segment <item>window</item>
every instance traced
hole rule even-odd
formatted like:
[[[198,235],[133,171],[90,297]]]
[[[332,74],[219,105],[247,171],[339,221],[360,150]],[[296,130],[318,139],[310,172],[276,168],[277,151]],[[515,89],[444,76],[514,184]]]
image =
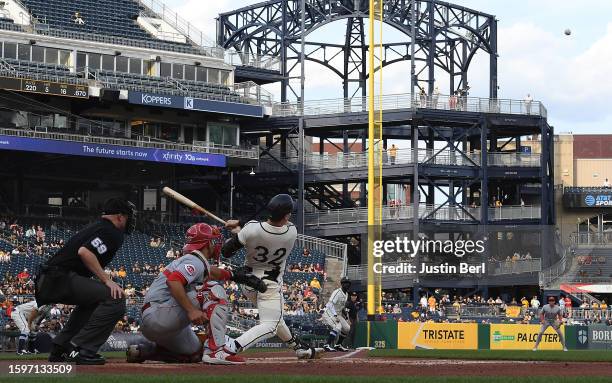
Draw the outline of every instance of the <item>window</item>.
[[[18,47],[18,59],[21,60],[30,61],[30,57],[31,46],[26,44],[19,44]]]
[[[70,66],[72,65],[71,58],[71,53],[70,51],[66,51],[60,50],[59,53],[59,62],[61,65]]]
[[[219,84],[219,70],[217,69],[208,68],[208,82],[217,84],[218,82]]]
[[[87,58],[87,54],[85,53],[78,52],[77,55],[77,70],[79,71],[83,70],[87,65],[87,61],[86,63]]]
[[[158,74],[155,67],[155,61],[145,60],[143,60],[144,72],[144,74],[146,74],[150,76],[158,76]]]
[[[142,74],[142,59],[130,58],[129,61],[130,66],[129,69],[129,73],[136,74]]]
[[[53,64],[57,65],[58,63],[58,54],[59,50],[54,48],[46,48],[45,53],[45,62],[51,64]]]
[[[196,71],[197,81],[206,82],[207,82],[207,68],[202,67],[198,66],[197,68],[196,66]]]
[[[17,58],[17,45],[18,44],[14,43],[5,42],[4,45],[4,58],[15,59]]]
[[[117,56],[116,59],[116,71],[119,72],[128,72],[128,61],[129,61],[127,57],[119,56]]]
[[[208,124],[208,141],[213,143],[217,145],[232,146],[237,146],[238,125],[226,124],[213,122]]]
[[[172,75],[172,65],[169,63],[161,63],[160,66],[160,76],[163,77],[171,77]]]
[[[195,72],[195,66],[191,65],[186,65],[184,66],[185,70],[185,79],[188,80],[195,80],[196,73]]]
[[[102,69],[105,70],[110,71],[114,71],[114,66],[115,56],[107,55],[102,55]]]
[[[101,68],[101,55],[99,54],[93,53],[89,53],[88,56],[88,66],[90,70],[96,70]]]
[[[184,67],[182,64],[173,64],[173,70],[172,77],[176,79],[183,79]]]
[[[36,45],[32,46],[32,61],[37,62],[44,62],[44,55],[45,51],[44,47],[43,47]]]
[[[220,83],[224,85],[228,85],[229,81],[230,72],[228,71],[220,71],[221,76],[220,81]]]

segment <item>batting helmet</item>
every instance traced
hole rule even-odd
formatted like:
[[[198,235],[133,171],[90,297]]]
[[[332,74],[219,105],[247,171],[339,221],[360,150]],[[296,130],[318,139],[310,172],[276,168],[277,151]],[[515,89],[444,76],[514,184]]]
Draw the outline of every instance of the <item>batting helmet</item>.
[[[269,216],[272,221],[278,221],[294,210],[294,202],[291,196],[287,194],[278,194],[269,201],[267,205],[267,209],[269,212]]]
[[[189,228],[186,233],[186,243],[183,248],[183,254],[187,254],[197,250],[210,246],[211,241],[214,245],[214,249],[211,258],[218,259],[220,254],[223,238],[218,228],[204,223],[198,223]]]
[[[343,291],[347,292],[350,288],[352,283],[349,278],[345,277],[343,277],[340,282]]]

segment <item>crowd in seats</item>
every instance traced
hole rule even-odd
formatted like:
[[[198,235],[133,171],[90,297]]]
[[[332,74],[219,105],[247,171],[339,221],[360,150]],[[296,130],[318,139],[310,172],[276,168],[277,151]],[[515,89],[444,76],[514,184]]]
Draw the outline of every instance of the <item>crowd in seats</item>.
[[[586,283],[591,282],[599,282],[612,277],[612,262],[608,259],[612,254],[611,249],[601,248],[594,249],[590,249],[584,252],[575,253],[575,266],[576,264],[575,274],[573,277],[574,281]]]
[[[105,268],[105,272],[116,282],[122,286],[127,295],[128,305],[127,315],[116,328],[126,331],[132,331],[138,328],[142,300],[150,284],[164,269],[167,264],[181,255],[180,250],[188,224],[149,224],[146,233],[137,231],[126,237],[125,242],[113,261]],[[34,291],[32,277],[36,272],[38,265],[55,252],[66,240],[83,226],[85,222],[56,221],[52,219],[0,218],[0,254],[10,254],[9,262],[0,262],[0,275],[3,275],[2,293],[12,299],[14,295],[21,301],[32,299]],[[319,297],[327,276],[324,271],[325,255],[319,251],[305,248],[294,248],[289,256],[288,265],[292,265],[296,271],[286,270],[283,291],[288,318],[301,317],[294,321],[296,330],[313,328],[314,318],[322,309],[325,303],[320,301]],[[236,283],[226,283],[226,289],[235,313],[242,313],[241,318],[254,320],[257,316]],[[10,309],[3,307],[2,322],[10,327]],[[244,262],[244,250],[229,261],[235,266]],[[64,325],[66,317],[55,320],[51,328]],[[320,331],[324,325],[314,325]],[[62,306],[62,310],[69,312],[69,308]],[[227,237],[230,232],[223,231]],[[41,246],[42,252],[36,247]]]

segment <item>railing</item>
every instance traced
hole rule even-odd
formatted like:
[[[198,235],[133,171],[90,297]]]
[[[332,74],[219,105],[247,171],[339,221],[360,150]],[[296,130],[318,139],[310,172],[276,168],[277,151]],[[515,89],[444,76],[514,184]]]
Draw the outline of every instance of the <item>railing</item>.
[[[612,309],[608,308],[609,309],[603,309],[581,308],[572,308],[570,312],[570,318],[579,321],[589,320],[596,319],[601,319],[603,320],[612,319]]]
[[[340,152],[333,154],[324,154],[310,153],[304,156],[305,168],[309,170],[363,168],[368,166],[368,152],[360,152],[344,153]],[[437,151],[429,149],[419,149],[418,158],[419,163],[426,165],[465,166],[480,166],[480,153],[469,153],[463,154],[450,150]],[[524,153],[488,153],[489,166],[509,167],[513,166],[528,167],[539,167],[540,162],[539,155],[535,155]],[[404,166],[414,163],[412,149],[396,149],[395,156],[391,156],[391,152],[388,148],[383,154],[382,163],[383,167]],[[288,168],[293,171],[298,171],[298,157],[286,157],[281,159],[283,164],[271,159],[262,159],[259,166],[259,171],[284,171]]]
[[[334,225],[352,223],[367,223],[367,207],[324,210],[310,212],[305,214],[305,222],[307,226],[317,226]],[[473,207],[454,205],[419,205],[419,216],[421,220],[460,221],[467,221],[476,222],[480,221],[480,207]],[[493,221],[509,219],[532,219],[539,218],[540,206],[535,206],[527,205],[525,206],[506,206],[495,208],[488,208],[496,214],[490,214],[489,219]],[[398,220],[414,219],[414,209],[412,205],[402,205],[398,206],[382,206],[382,218],[383,222]]]
[[[590,232],[585,233],[572,233],[570,236],[572,244],[579,246],[601,246],[612,245],[612,232],[600,232],[596,233]]]
[[[200,141],[193,141],[193,148],[207,153],[216,154],[222,154],[227,155],[231,157],[235,157],[253,159],[257,160],[259,157],[259,149],[257,146],[247,147],[239,147],[226,145],[222,145],[216,144],[212,142]]]
[[[524,153],[516,152],[511,153],[488,153],[488,165],[491,166],[507,167],[511,166],[516,167],[539,167],[541,162],[539,154]]]
[[[462,111],[484,113],[532,115],[546,117],[547,113],[546,109],[540,101],[527,101],[503,99],[495,99],[472,97],[460,97],[444,95],[420,97],[409,94],[395,94],[393,95],[384,95],[375,100],[375,110],[392,110],[417,108]],[[287,116],[336,114],[354,112],[364,112],[368,110],[368,99],[363,97],[355,97],[351,99],[342,98],[306,101],[304,107],[297,103],[280,103],[275,105],[272,115],[280,117]]]
[[[315,250],[325,254],[325,258],[332,258],[342,262],[342,275],[346,274],[347,266],[347,244],[324,239],[298,234],[295,246],[299,246],[301,248],[307,248],[310,250]]]
[[[36,23],[33,29],[33,33],[43,35],[60,38],[99,42],[102,43],[150,49],[183,53],[200,55],[219,58],[223,58],[223,49],[215,47],[197,47],[185,44],[175,43],[166,43],[162,41],[133,39],[114,36],[83,32],[63,30],[50,28],[48,24],[42,23]]]
[[[537,205],[526,205],[524,206],[506,206],[489,208],[489,219],[492,221],[506,220],[523,219],[541,219],[541,207]]]
[[[593,192],[608,192],[612,191],[612,188],[608,186],[592,186],[588,187],[564,187],[563,190],[564,193],[574,193]]]
[[[246,54],[242,52],[231,51],[227,50],[225,53],[225,63],[235,66],[244,66],[273,71],[280,71],[280,57],[276,56],[259,56],[251,54]]]
[[[51,74],[32,72],[27,70],[27,68],[23,68],[23,70],[20,68],[6,69],[2,68],[0,71],[0,75],[9,77],[18,78],[25,78],[34,80],[45,81],[85,86],[89,86],[87,80],[80,78],[72,76],[64,76],[55,74]]]
[[[0,128],[0,135],[6,135],[20,137],[24,137],[55,140],[77,142],[114,145],[145,148],[156,148],[160,149],[206,153],[215,153],[238,157],[251,158],[257,158],[258,154],[258,149],[254,148],[250,150],[246,149],[228,148],[208,148],[200,146],[184,144],[137,140],[121,138],[102,137],[60,133],[51,133],[44,131],[37,131],[18,129],[6,129]]]
[[[264,89],[259,85],[252,81],[240,83],[235,83],[233,86],[233,91],[241,97],[245,99],[249,99],[254,101],[258,104],[262,105],[271,106],[273,102],[273,95],[268,91]]]
[[[515,274],[526,273],[541,272],[541,259],[537,258],[535,259],[522,259],[515,261],[511,261],[489,262],[489,274],[494,275],[502,275]]]
[[[540,272],[539,281],[540,287],[546,287],[548,286],[566,272],[567,266],[567,258],[568,248],[564,248],[563,253],[559,261],[554,264],[548,268]]]
[[[209,38],[201,31],[189,22],[184,19],[160,1],[156,0],[137,0],[144,7],[148,9],[179,32],[186,36],[195,44],[213,52],[215,57],[223,57],[223,49],[217,46],[213,40]]]

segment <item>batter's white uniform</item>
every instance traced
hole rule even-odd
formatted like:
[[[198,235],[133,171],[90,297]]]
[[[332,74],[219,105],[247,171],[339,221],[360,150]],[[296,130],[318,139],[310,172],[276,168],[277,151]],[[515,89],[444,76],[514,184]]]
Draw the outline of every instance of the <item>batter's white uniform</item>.
[[[296,227],[291,223],[279,227],[270,225],[266,222],[249,221],[238,234],[238,239],[246,251],[245,265],[251,269],[252,274],[262,279],[267,286],[267,291],[262,294],[249,287],[241,286],[246,297],[256,304],[259,313],[260,323],[253,327],[236,339],[242,348],[246,349],[260,341],[276,335],[285,342],[292,340],[292,335],[283,318],[283,306],[284,302],[283,295],[281,290],[287,259],[294,246],[297,235]]]
[[[342,314],[345,307],[346,302],[348,298],[348,294],[343,291],[341,287],[332,292],[329,300],[326,305],[322,318],[323,322],[333,330],[337,334],[342,334],[346,336],[350,330],[350,326],[349,324]]]
[[[196,285],[202,285],[207,277],[210,266],[205,258],[192,253],[184,255],[170,263],[165,269],[152,283],[144,299],[146,309],[142,312],[142,320],[141,331],[145,337],[173,353],[184,355],[192,355],[198,353],[201,349],[201,342],[193,330],[187,313],[173,297],[166,283],[168,276],[174,272],[179,273],[186,280],[185,290],[194,307],[201,307],[197,297]]]
[[[12,312],[11,317],[22,334],[29,334],[31,330],[28,325],[28,319],[35,310],[38,311],[38,306],[35,300],[16,306]],[[33,324],[36,321],[32,321]]]

